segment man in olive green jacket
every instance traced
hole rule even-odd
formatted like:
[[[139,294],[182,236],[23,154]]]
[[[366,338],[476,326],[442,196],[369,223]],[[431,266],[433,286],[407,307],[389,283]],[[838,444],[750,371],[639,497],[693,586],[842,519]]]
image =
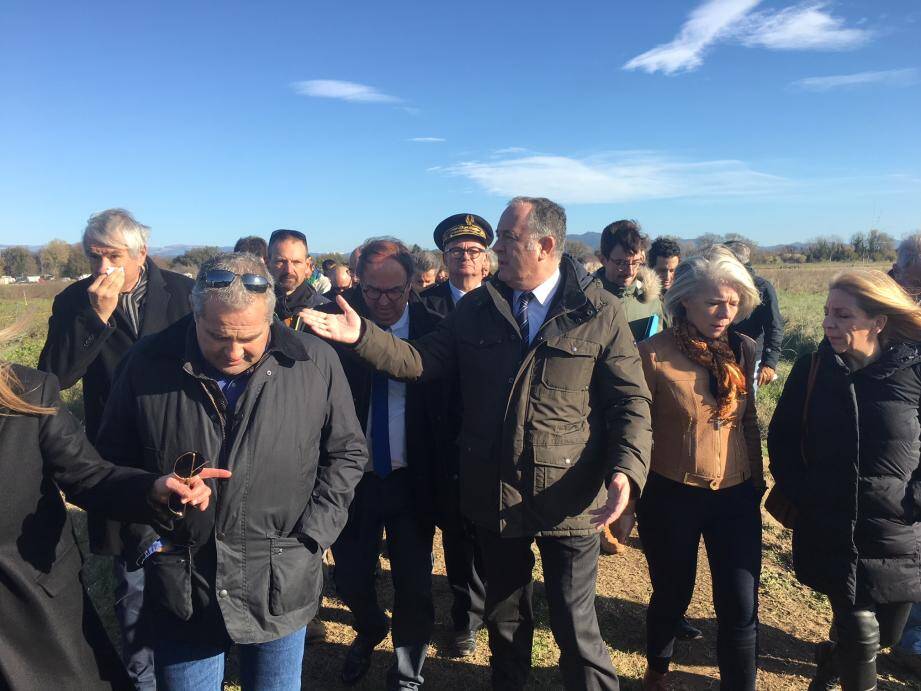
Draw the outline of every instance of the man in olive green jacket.
[[[495,250],[499,258],[498,278],[469,293],[434,333],[408,344],[385,333],[340,302],[344,315],[309,314],[304,321],[323,337],[355,345],[355,354],[399,380],[457,378],[464,410],[460,437],[461,509],[476,526],[486,565],[486,605],[494,689],[523,689],[529,674],[533,628],[531,597],[533,559],[531,545],[535,538],[541,554],[552,629],[561,651],[560,665],[566,689],[618,689],[618,681],[600,633],[593,603],[600,528],[618,517],[629,499],[641,493],[646,478],[651,440],[649,395],[634,342],[618,301],[562,252],[565,236],[565,211],[546,198],[513,198],[499,221]]]
[[[599,257],[603,265],[595,274],[601,281],[604,287],[622,301],[624,312],[635,341],[640,342],[664,329],[664,311],[661,299],[661,284],[654,271],[645,266],[646,252],[649,247],[649,240],[635,220],[621,220],[610,224],[603,229],[600,246]]]

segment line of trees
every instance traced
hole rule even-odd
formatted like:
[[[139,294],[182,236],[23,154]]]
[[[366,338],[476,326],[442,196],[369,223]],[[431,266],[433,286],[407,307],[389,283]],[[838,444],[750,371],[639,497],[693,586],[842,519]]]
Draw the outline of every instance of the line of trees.
[[[56,278],[76,278],[89,272],[89,262],[80,243],[70,244],[62,240],[53,240],[34,252],[23,246],[8,247],[0,251],[0,266],[4,275],[16,277],[38,275]]]

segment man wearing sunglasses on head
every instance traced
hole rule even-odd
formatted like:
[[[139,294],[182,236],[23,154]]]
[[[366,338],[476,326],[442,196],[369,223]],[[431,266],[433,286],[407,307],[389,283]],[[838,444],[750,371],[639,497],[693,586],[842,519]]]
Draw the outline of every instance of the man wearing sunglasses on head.
[[[82,244],[90,263],[91,275],[70,285],[55,297],[46,341],[40,356],[38,369],[57,375],[63,390],[82,381],[86,435],[95,444],[103,411],[117,367],[129,349],[141,338],[160,331],[190,312],[188,297],[193,282],[183,275],[161,269],[148,257],[147,250],[150,229],[136,221],[125,209],[110,209],[91,216],[83,233]],[[89,542],[92,553],[114,556],[113,568],[116,591],[115,611],[121,633],[123,658],[132,680],[143,691],[155,688],[153,653],[137,640],[136,627],[143,600],[143,571],[135,569],[133,556],[121,557],[126,548],[121,539],[121,525],[92,510],[88,515]]]
[[[349,381],[357,414],[366,434],[370,457],[349,512],[349,521],[333,548],[337,594],[352,611],[357,635],[348,652],[340,675],[344,684],[356,684],[368,671],[373,651],[392,627],[376,597],[375,574],[385,527],[394,591],[392,634],[395,657],[386,677],[387,690],[422,688],[422,669],[433,629],[434,611],[431,589],[431,557],[436,497],[431,474],[436,453],[432,412],[439,409],[444,392],[440,386],[395,382],[354,357],[348,347],[339,347],[340,358]],[[391,238],[371,239],[363,247],[356,267],[361,283],[341,296],[357,311],[398,339],[418,338],[436,329],[441,317],[427,310],[412,289],[413,256],[402,242]],[[340,310],[335,303],[320,309],[332,312]]]
[[[243,253],[220,255],[202,264],[191,295],[193,314],[138,344],[123,364],[108,403],[98,441],[101,455],[116,463],[192,478],[204,464],[232,471],[233,477],[216,487],[210,508],[159,529],[160,545],[142,555],[148,588],[144,614],[152,634],[158,684],[179,691],[221,687],[226,650],[238,644],[242,688],[299,689],[306,627],[317,611],[323,586],[322,553],[335,540],[348,518],[348,507],[367,460],[365,441],[354,411],[351,394],[335,351],[315,337],[289,329],[273,318],[275,296],[273,279],[260,259]],[[142,526],[131,526],[134,541],[150,543],[150,533]]]
[[[274,280],[276,298],[275,315],[287,325],[299,329],[299,313],[305,309],[318,307],[329,302],[310,283],[308,279],[313,271],[312,260],[309,255],[307,239],[301,231],[280,229],[273,232],[270,237],[268,251],[269,257],[268,266]]]
[[[459,470],[459,451],[456,440],[460,436],[462,411],[460,392],[454,381],[443,383],[445,388],[441,407],[434,412],[439,426],[436,436],[439,446],[434,471],[437,496],[437,522],[441,530],[447,576],[452,592],[453,656],[466,657],[475,654],[478,629],[482,627],[485,603],[485,587],[482,576],[484,570],[481,553],[477,546],[473,524],[462,516],[460,509]],[[424,290],[420,296],[429,309],[445,318],[465,295],[478,288],[488,273],[489,262],[488,249],[494,238],[494,232],[487,220],[477,214],[459,213],[448,217],[438,224],[434,231],[434,241],[443,254],[443,261],[448,271],[448,281]]]

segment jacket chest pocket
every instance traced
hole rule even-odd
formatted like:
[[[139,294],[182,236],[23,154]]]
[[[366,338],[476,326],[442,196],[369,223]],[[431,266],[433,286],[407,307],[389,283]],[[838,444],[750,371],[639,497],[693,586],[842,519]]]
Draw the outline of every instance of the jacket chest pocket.
[[[193,615],[191,553],[189,547],[177,547],[168,551],[153,554],[145,564],[145,589],[149,598],[183,621],[188,621]]]
[[[323,581],[320,569],[321,562],[319,554],[315,554],[298,539],[294,537],[279,537],[270,539],[270,577],[269,610],[272,615],[278,616],[307,607],[318,598]]]
[[[597,358],[601,349],[600,343],[569,337],[560,337],[546,343],[541,350],[543,362],[541,380],[544,386],[554,391],[588,391]]]

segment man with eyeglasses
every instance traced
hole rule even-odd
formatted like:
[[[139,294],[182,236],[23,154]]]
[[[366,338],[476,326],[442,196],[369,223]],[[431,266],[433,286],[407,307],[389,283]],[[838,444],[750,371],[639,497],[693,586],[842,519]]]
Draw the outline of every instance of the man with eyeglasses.
[[[651,443],[650,396],[636,348],[619,304],[563,250],[566,238],[566,210],[547,198],[515,197],[500,217],[494,246],[499,262],[498,276],[464,298],[434,332],[407,343],[382,330],[337,298],[343,315],[307,311],[304,320],[317,335],[350,346],[350,354],[402,381],[418,382],[458,381],[463,403],[460,474],[461,504],[464,516],[474,522],[486,569],[486,616],[490,645],[493,689],[520,691],[528,686],[535,622],[533,598],[534,542],[540,552],[551,630],[560,649],[559,667],[566,690],[617,690],[618,680],[598,624],[595,599],[600,528],[618,518],[631,497],[640,495],[646,480]]]
[[[353,613],[356,636],[347,653],[341,673],[343,684],[354,685],[367,673],[375,647],[392,631],[395,658],[387,673],[385,687],[389,690],[422,688],[422,670],[435,620],[431,584],[435,492],[432,477],[432,461],[436,451],[431,413],[440,407],[442,390],[426,385],[401,383],[379,373],[353,356],[350,348],[338,347],[360,422],[365,431],[371,457],[351,504],[348,523],[332,549],[335,562],[334,575],[337,593]],[[341,296],[351,307],[397,339],[418,338],[434,330],[441,319],[427,309],[411,288],[415,259],[403,243],[392,238],[370,239],[362,248],[356,269],[361,283]],[[376,597],[375,575],[385,528],[394,592],[392,627]],[[335,304],[320,308],[331,313],[339,310]]]
[[[268,266],[275,282],[276,303],[275,310],[276,316],[287,325],[298,330],[300,326],[299,313],[304,309],[317,307],[330,302],[313,287],[308,279],[313,271],[312,260],[309,255],[308,245],[306,236],[298,230],[280,229],[273,232],[270,237],[268,252],[269,257]]]
[[[38,369],[57,375],[63,390],[82,381],[85,425],[88,439],[94,444],[116,369],[130,348],[141,338],[158,332],[190,312],[188,296],[193,282],[183,275],[159,268],[148,256],[149,229],[124,209],[110,209],[91,216],[83,233],[82,244],[90,263],[91,275],[68,286],[55,297],[46,340],[39,359]],[[92,553],[112,556],[116,598],[115,611],[121,633],[123,659],[136,688],[146,691],[156,688],[152,652],[137,636],[137,623],[143,602],[144,574],[134,566],[134,557],[123,554],[127,547],[121,539],[121,524],[92,511],[88,516],[89,541]]]
[[[451,613],[453,626],[452,654],[458,657],[469,657],[476,652],[477,632],[483,625],[485,598],[484,569],[481,552],[476,545],[474,524],[462,517],[460,508],[458,436],[460,432],[462,412],[460,403],[461,394],[455,381],[444,382],[443,404],[435,412],[438,428],[437,437],[439,448],[434,469],[437,498],[436,520],[440,528],[447,576],[453,597]],[[445,318],[466,295],[481,286],[489,261],[487,251],[495,236],[491,225],[478,214],[460,213],[448,217],[438,224],[434,231],[434,242],[443,253],[443,260],[448,272],[448,281],[421,292],[421,298],[429,309]]]
[[[649,247],[649,237],[642,232],[638,222],[631,220],[621,220],[610,224],[603,229],[601,238],[599,256],[602,266],[595,274],[601,281],[604,288],[620,299],[635,342],[640,342],[664,329],[664,309],[660,298],[661,284],[655,273],[645,265],[646,253]]]
[[[300,689],[306,626],[317,611],[323,587],[322,552],[334,542],[347,521],[349,504],[367,461],[367,450],[338,357],[331,347],[311,335],[291,330],[272,318],[276,299],[271,276],[261,260],[247,252],[220,255],[202,264],[191,294],[192,314],[136,346],[122,366],[107,405],[97,445],[102,456],[115,463],[189,477],[205,464],[232,471],[232,477],[213,488],[214,500],[207,510],[161,526],[157,535],[144,526],[130,525],[131,541],[147,546],[138,560],[145,570],[147,584],[144,617],[153,638],[158,684],[171,691],[221,688],[225,653],[238,644],[242,688]]]

